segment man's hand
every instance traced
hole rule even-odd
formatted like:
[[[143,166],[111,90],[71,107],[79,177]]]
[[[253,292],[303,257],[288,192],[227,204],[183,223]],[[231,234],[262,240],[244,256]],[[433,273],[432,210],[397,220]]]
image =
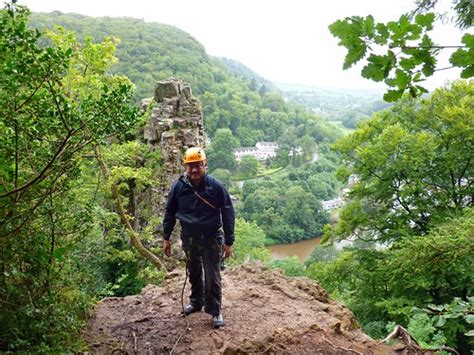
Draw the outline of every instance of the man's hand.
[[[168,257],[170,257],[171,253],[171,244],[169,240],[164,240],[163,243],[163,248],[164,254]]]
[[[232,254],[232,246],[230,245],[224,245],[224,259],[225,259],[229,258]]]

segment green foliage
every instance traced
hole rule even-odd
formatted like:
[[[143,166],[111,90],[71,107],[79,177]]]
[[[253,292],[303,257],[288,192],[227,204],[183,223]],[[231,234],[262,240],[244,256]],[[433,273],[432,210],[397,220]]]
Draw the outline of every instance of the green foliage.
[[[346,163],[340,170],[341,177],[345,180],[354,173],[360,179],[350,192],[348,202],[340,214],[340,222],[334,227],[334,235],[341,237],[356,236],[360,238],[384,241],[400,239],[404,236],[427,233],[430,225],[442,220],[447,216],[472,203],[472,178],[474,174],[471,158],[471,152],[474,148],[474,102],[473,98],[474,82],[460,82],[452,83],[451,87],[436,90],[431,97],[417,102],[403,101],[395,105],[391,109],[374,115],[372,119],[363,122],[354,133],[340,140],[335,146]]]
[[[109,184],[116,184],[122,190],[129,190],[129,182],[133,181],[133,186],[142,191],[143,188],[149,186],[153,183],[152,179],[153,171],[157,169],[161,166],[161,156],[159,152],[154,156],[149,150],[147,146],[137,141],[131,141],[120,144],[112,144],[103,150],[103,158],[110,167],[110,177]],[[142,162],[146,162],[146,166],[142,166]]]
[[[100,247],[91,248],[94,252],[89,260],[95,278],[101,280],[93,291],[100,296],[123,296],[139,292],[147,283],[160,283],[164,276],[164,272],[155,270],[155,265],[143,260],[137,250],[130,250],[129,232],[125,230],[119,216],[110,205],[111,182],[117,187],[121,195],[121,205],[126,209],[126,213],[134,230],[140,234],[141,242],[147,245],[149,250],[157,254],[160,250],[153,243],[152,232],[159,221],[149,207],[149,187],[158,185],[161,178],[162,157],[160,151],[150,151],[147,146],[136,141],[120,143],[114,143],[102,148],[102,161],[110,169],[110,177],[107,184],[100,183],[103,176],[96,163],[88,161],[84,166],[81,176],[85,185],[90,181],[98,180],[96,190],[94,194],[94,211],[98,216],[93,221],[96,233],[102,241]],[[84,188],[84,195],[92,193]]]
[[[102,232],[96,222],[95,205],[101,180],[82,181],[90,144],[107,140],[112,135],[126,131],[135,123],[136,111],[127,104],[132,94],[132,84],[125,78],[107,74],[108,67],[114,60],[115,41],[111,40],[95,44],[91,40],[79,45],[71,33],[61,30],[47,33],[47,39],[41,32],[28,29],[28,10],[13,3],[0,10],[0,217],[0,250],[0,286],[0,351],[36,351],[41,352],[76,351],[82,347],[79,334],[95,296],[102,290],[101,280],[94,268],[91,251],[102,246]]]
[[[163,271],[157,271],[155,267],[147,262],[140,256],[136,250],[131,249],[127,241],[127,237],[125,233],[119,229],[118,224],[114,224],[105,244],[99,255],[94,256],[101,259],[96,261],[99,271],[98,276],[103,282],[102,288],[99,293],[103,296],[116,296],[121,297],[138,293],[148,284],[159,284],[165,276]]]
[[[289,243],[321,235],[323,226],[329,221],[329,217],[322,209],[320,201],[334,196],[338,187],[337,183],[334,179],[334,174],[336,167],[335,162],[337,158],[333,155],[328,154],[329,159],[323,155],[315,162],[306,164],[298,168],[288,169],[287,173],[280,177],[280,173],[255,180],[246,181],[243,187],[242,196],[242,204],[238,210],[246,220],[253,220],[264,230],[268,238],[278,242]]]
[[[334,245],[317,245],[319,246],[315,247],[310,256],[305,260],[305,264],[310,265],[316,262],[322,262],[327,263],[332,261],[335,260],[340,252],[336,249]]]
[[[233,256],[230,260],[231,265],[236,265],[249,262],[260,261],[268,261],[270,257],[270,252],[264,247],[265,237],[265,232],[254,222],[247,222],[240,218],[236,218],[235,235],[235,243],[233,249]]]
[[[467,33],[463,36],[462,41],[466,46],[467,50],[461,48],[454,52],[450,58],[450,61],[453,66],[462,67],[463,69],[461,73],[461,78],[469,78],[474,76],[474,35]]]
[[[412,15],[402,15],[398,21],[391,21],[387,23],[375,23],[374,18],[370,15],[364,18],[359,16],[347,17],[343,20],[338,20],[329,26],[330,32],[340,40],[338,44],[345,47],[348,51],[345,57],[343,69],[347,69],[366,57],[368,63],[364,66],[361,72],[362,77],[376,81],[384,81],[389,88],[383,99],[389,102],[396,101],[402,97],[403,93],[407,92],[413,97],[417,97],[428,91],[418,83],[433,75],[436,70],[437,57],[441,49],[450,47],[436,46],[428,34],[433,28],[435,13],[429,12]],[[465,48],[460,48],[450,56],[450,61],[453,66],[462,68],[461,78],[468,78],[474,76],[474,64],[473,59],[474,43],[472,34],[464,34],[462,41]],[[460,14],[472,13],[469,4],[465,1],[465,6],[455,6],[455,10]],[[386,50],[385,54],[375,54],[380,47]],[[472,26],[472,21],[463,21],[467,28]]]
[[[228,170],[232,172],[235,171],[237,164],[233,153],[233,149],[239,146],[237,139],[233,136],[231,131],[227,128],[223,128],[217,130],[213,140],[211,144],[207,150],[207,157],[209,168],[209,170],[213,171],[218,168],[224,169]]]
[[[329,230],[325,230],[325,239],[336,240],[350,237],[354,244],[353,248],[340,253],[335,260],[327,262],[312,258],[307,267],[307,275],[316,279],[335,297],[341,299],[355,314],[367,332],[374,337],[383,337],[385,325],[394,322],[411,328],[426,346],[438,347],[444,343],[465,352],[472,345],[468,339],[469,323],[462,312],[446,311],[448,306],[454,304],[451,309],[461,309],[472,296],[474,253],[472,195],[472,166],[470,162],[474,139],[473,114],[473,82],[460,82],[436,91],[427,99],[415,101],[406,100],[362,123],[352,135],[343,138],[335,145],[345,162],[339,173],[344,180],[354,173],[358,177],[340,214],[338,223]],[[412,313],[413,307],[439,312],[421,316]],[[443,318],[443,312],[449,315]]]
[[[459,350],[472,348],[474,344],[474,297],[467,297],[467,300],[463,300],[456,296],[450,303],[440,305],[428,304],[424,310],[414,308],[414,314],[410,320],[409,327],[413,323],[418,324],[417,320],[421,318],[426,325],[430,328],[419,334],[413,334],[418,340],[425,343],[427,348],[438,348],[446,343],[446,338],[456,339],[459,332],[465,336],[458,340],[463,341]],[[444,337],[443,342],[436,341],[441,334]],[[429,338],[433,334],[433,341]]]
[[[474,282],[472,268],[474,261],[474,240],[471,235],[474,225],[474,210],[467,207],[460,216],[448,219],[424,236],[408,236],[381,250],[356,248],[340,253],[337,258],[331,261],[318,261],[308,264],[307,275],[317,280],[331,293],[342,300],[355,314],[364,327],[369,324],[372,335],[382,336],[383,324],[392,321],[407,326],[413,317],[412,308],[428,309],[433,318],[425,323],[426,317],[413,319],[412,324],[416,324],[422,334],[428,326],[435,326],[441,329],[448,345],[460,348],[466,347],[468,342],[465,334],[468,330],[468,319],[462,316],[470,314],[472,308],[466,302],[472,298]],[[426,342],[434,345],[437,331],[427,332]],[[450,323],[443,328],[442,314]],[[444,305],[453,303],[452,307]],[[372,326],[379,324],[378,329]]]
[[[221,181],[226,187],[228,190],[231,186],[231,180],[232,174],[229,170],[225,169],[222,169],[218,168],[211,173],[211,175]]]
[[[122,196],[121,202],[130,217],[135,228],[139,232],[143,243],[150,245],[153,252],[158,252],[157,247],[153,248],[153,229],[158,223],[157,217],[151,212],[146,199],[140,198],[150,186],[157,186],[160,175],[158,172],[162,165],[162,158],[160,152],[152,152],[143,144],[137,141],[117,143],[102,148],[102,157],[110,170],[111,177],[108,184],[101,184],[96,194],[96,202],[95,209],[99,216],[94,222],[104,231],[106,236],[99,252],[96,252],[94,263],[97,277],[106,285],[98,292],[102,295],[115,296],[123,296],[136,293],[149,283],[159,284],[164,277],[163,272],[156,271],[150,263],[142,259],[137,251],[130,249],[129,239],[120,222],[120,218],[110,206],[110,182],[116,184]],[[88,166],[84,167],[82,178],[87,181],[93,181],[102,177],[101,173],[95,163],[91,162]]]
[[[468,297],[466,302],[461,299],[456,297],[450,304],[439,305],[441,306],[433,305],[428,305],[428,309],[425,310],[428,314],[433,315],[433,319],[436,323],[436,327],[443,327],[449,319],[453,319],[462,318],[468,324],[474,324],[474,297]],[[469,336],[474,336],[473,330],[472,329],[464,333]]]
[[[254,176],[256,176],[258,172],[259,164],[256,158],[252,156],[243,156],[238,166],[238,171],[240,175],[244,178],[248,178]]]
[[[440,19],[445,20],[449,19],[453,22],[461,29],[466,29],[472,26],[472,21],[474,13],[474,9],[470,0],[454,0],[452,8],[454,13],[450,15],[451,14],[445,13],[438,13],[437,15]],[[433,11],[436,7],[438,0],[416,0],[416,7],[412,14],[423,13]]]
[[[281,260],[276,260],[269,263],[269,266],[273,268],[278,268],[282,269],[285,275],[290,276],[305,276],[305,269],[304,264],[300,261],[298,257],[294,256],[291,256]]]
[[[118,64],[110,69],[112,73],[125,75],[136,85],[135,102],[152,95],[156,82],[173,76],[181,78],[190,84],[194,93],[202,103],[206,133],[213,139],[218,129],[229,128],[241,146],[252,146],[259,141],[275,141],[289,126],[306,125],[318,126],[311,136],[318,142],[326,138],[333,142],[338,133],[321,119],[299,107],[285,103],[281,96],[275,93],[269,84],[257,76],[250,74],[239,65],[240,69],[235,70],[236,65],[207,55],[202,45],[186,33],[171,26],[129,18],[96,18],[55,12],[48,14],[33,14],[32,25],[39,28],[50,27],[57,24],[74,31],[79,39],[86,41],[88,36],[93,35],[101,41],[109,37],[120,38],[120,42],[113,40],[117,47]]]
[[[417,340],[421,347],[425,349],[434,348],[434,349],[439,348],[446,343],[446,339],[443,333],[436,329],[433,323],[433,320],[428,317],[429,316],[420,312],[411,318],[407,329],[413,337]]]

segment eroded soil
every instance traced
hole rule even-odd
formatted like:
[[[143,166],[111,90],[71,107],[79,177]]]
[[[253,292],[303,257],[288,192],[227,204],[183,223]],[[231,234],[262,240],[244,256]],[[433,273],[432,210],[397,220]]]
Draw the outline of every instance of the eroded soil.
[[[263,353],[310,354],[395,354],[396,350],[373,340],[360,329],[352,313],[342,305],[330,299],[327,293],[315,282],[306,278],[287,278],[277,270],[269,270],[260,265],[250,264],[233,268],[227,268],[223,273],[223,314],[227,325],[217,330],[213,329],[210,316],[202,312],[193,314],[186,318],[181,315],[181,294],[184,278],[184,270],[170,274],[161,286],[149,285],[138,295],[121,298],[106,298],[99,303],[94,316],[89,322],[85,334],[91,352],[100,354],[123,353],[152,354],[186,353],[211,354]],[[189,283],[185,292],[185,303],[189,292]]]

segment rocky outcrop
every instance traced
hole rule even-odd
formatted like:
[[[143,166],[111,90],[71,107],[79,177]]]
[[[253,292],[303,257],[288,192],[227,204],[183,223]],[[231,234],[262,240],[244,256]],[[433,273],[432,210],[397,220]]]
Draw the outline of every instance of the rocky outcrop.
[[[106,298],[100,302],[93,318],[89,322],[85,335],[91,351],[96,354],[114,353],[165,354],[172,350],[176,354],[281,354],[396,354],[395,350],[368,337],[359,327],[354,316],[346,307],[330,298],[317,282],[306,278],[288,278],[277,270],[270,270],[259,264],[249,264],[226,269],[223,274],[223,312],[226,323],[223,329],[216,330],[212,328],[210,316],[202,312],[193,314],[187,320],[181,316],[181,292],[184,280],[184,267],[170,274],[161,286],[148,285],[139,295],[122,298]],[[185,303],[189,291],[184,292]]]
[[[160,81],[156,85],[153,98],[141,101],[141,110],[149,117],[143,129],[143,139],[152,151],[160,151],[162,155],[162,166],[155,171],[154,180],[158,182],[146,194],[145,198],[141,199],[154,216],[162,216],[168,193],[171,184],[183,171],[182,159],[184,151],[189,147],[198,146],[204,147],[206,142],[203,124],[203,116],[200,103],[192,94],[191,87],[180,79],[172,78]]]
[[[159,81],[156,86],[153,100],[149,100],[142,102],[142,110],[147,111],[151,104],[151,109],[149,122],[144,126],[144,140],[149,144],[152,149],[160,149],[163,153],[164,164],[163,169],[164,174],[175,177],[182,169],[182,152],[186,149],[193,146],[204,146],[205,140],[203,126],[203,117],[199,101],[193,97],[190,86],[179,79],[171,79]]]

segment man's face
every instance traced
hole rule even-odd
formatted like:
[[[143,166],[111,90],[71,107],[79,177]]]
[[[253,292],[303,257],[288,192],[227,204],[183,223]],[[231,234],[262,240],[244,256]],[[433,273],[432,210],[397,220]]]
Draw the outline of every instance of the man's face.
[[[191,183],[195,184],[199,183],[202,179],[206,172],[205,167],[205,163],[206,162],[202,161],[200,162],[196,162],[185,164],[185,169],[189,179]]]

